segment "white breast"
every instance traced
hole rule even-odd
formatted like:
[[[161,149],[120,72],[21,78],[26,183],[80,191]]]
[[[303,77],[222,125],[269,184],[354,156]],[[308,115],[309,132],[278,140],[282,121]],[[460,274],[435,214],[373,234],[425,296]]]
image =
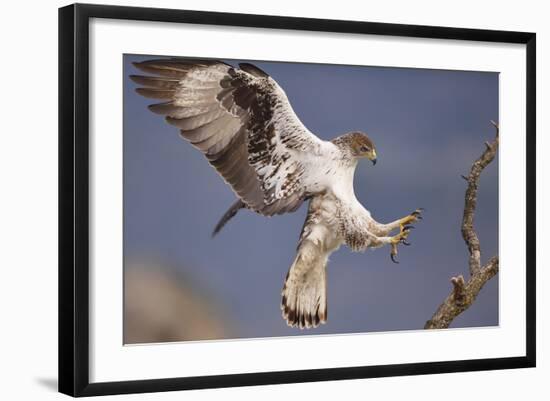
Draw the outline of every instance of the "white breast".
[[[304,164],[307,175],[305,184],[309,192],[314,193],[329,191],[334,192],[338,197],[351,195],[353,191],[353,173],[355,168],[355,164],[348,166],[343,165],[341,150],[330,142],[323,142],[317,154],[308,153],[303,156],[302,163]]]

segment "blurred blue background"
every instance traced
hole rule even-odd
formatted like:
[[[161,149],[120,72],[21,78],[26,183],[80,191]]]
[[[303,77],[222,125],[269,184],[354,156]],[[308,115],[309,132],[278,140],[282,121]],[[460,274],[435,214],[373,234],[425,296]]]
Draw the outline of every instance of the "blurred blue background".
[[[329,139],[351,130],[366,131],[377,145],[378,163],[374,168],[367,160],[360,163],[355,176],[356,195],[378,221],[387,222],[403,216],[419,207],[425,207],[424,219],[411,234],[411,247],[399,247],[399,265],[390,261],[388,247],[356,254],[344,247],[332,255],[328,268],[328,323],[316,329],[305,331],[287,327],[280,313],[280,293],[287,270],[292,262],[307,206],[292,214],[268,218],[242,210],[215,239],[209,237],[214,225],[235,199],[231,190],[208,164],[202,155],[179,137],[178,130],[147,109],[147,105],[156,102],[134,93],[136,85],[127,76],[141,73],[130,63],[159,56],[124,55],[124,232],[125,278],[127,283],[133,269],[170,277],[170,283],[181,283],[182,291],[193,292],[193,302],[181,301],[179,308],[159,323],[171,300],[162,301],[145,283],[136,295],[126,291],[125,312],[139,299],[141,311],[132,314],[139,324],[125,321],[125,339],[126,343],[217,338],[261,337],[421,329],[451,289],[450,277],[468,272],[468,253],[460,232],[466,182],[461,178],[484,149],[484,142],[495,135],[489,120],[498,121],[498,73],[247,61],[253,63],[271,75],[286,92],[295,112],[306,126],[320,138]],[[498,252],[498,158],[481,175],[475,226],[481,242],[483,263]],[[454,321],[451,327],[489,326],[498,324],[498,276],[484,287],[474,305]],[[215,332],[207,328],[188,331],[152,330],[158,325],[200,325],[202,318],[215,319]],[[243,61],[223,60],[234,65]]]

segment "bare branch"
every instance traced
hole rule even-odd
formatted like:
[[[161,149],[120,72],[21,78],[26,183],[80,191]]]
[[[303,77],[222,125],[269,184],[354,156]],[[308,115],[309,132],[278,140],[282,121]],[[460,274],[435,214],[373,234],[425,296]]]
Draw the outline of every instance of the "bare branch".
[[[451,322],[460,314],[470,307],[474,302],[477,296],[485,284],[498,273],[499,267],[499,260],[496,255],[465,284],[463,276],[454,277],[450,280],[453,284],[453,289],[437,310],[429,321],[427,321],[424,327],[426,329],[441,329],[448,328]]]
[[[465,202],[462,226],[462,235],[467,245],[470,256],[469,261],[469,268],[471,276],[481,268],[481,253],[479,240],[473,226],[475,210],[477,203],[477,194],[479,178],[482,171],[494,158],[498,150],[499,138],[499,129],[497,123],[492,122],[496,129],[495,139],[492,143],[486,142],[486,148],[482,155],[474,162],[467,178],[468,185],[465,196]]]
[[[491,121],[496,130],[495,139],[491,142],[485,142],[486,148],[483,153],[473,164],[467,177],[462,176],[468,183],[465,196],[465,202],[462,226],[462,235],[466,243],[470,255],[469,262],[470,279],[466,283],[462,275],[451,278],[453,289],[436,311],[430,320],[426,322],[424,329],[437,329],[448,328],[452,321],[461,313],[470,307],[485,284],[489,280],[497,274],[499,269],[499,256],[493,256],[485,265],[481,267],[481,253],[479,240],[473,226],[475,211],[477,203],[477,194],[479,178],[482,171],[494,158],[498,150],[499,140],[499,128],[497,123]]]
[[[464,303],[465,297],[466,297],[465,290],[465,281],[462,275],[458,275],[460,276],[450,278],[453,285],[453,291],[452,296],[455,303],[460,304]]]

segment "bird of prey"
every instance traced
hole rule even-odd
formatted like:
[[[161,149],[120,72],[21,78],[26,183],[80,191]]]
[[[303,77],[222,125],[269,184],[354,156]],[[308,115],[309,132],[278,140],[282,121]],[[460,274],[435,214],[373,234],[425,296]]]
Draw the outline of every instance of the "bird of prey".
[[[366,158],[376,165],[377,156],[375,145],[366,133],[354,131],[339,136],[330,141],[321,140],[304,126],[294,112],[284,91],[272,77],[253,64],[241,63],[238,68],[220,61],[172,58],[135,62],[135,67],[149,75],[132,75],[131,79],[142,87],[135,89],[140,95],[162,101],[148,107],[153,112],[165,116],[166,121],[180,130],[181,136],[201,152],[232,189],[238,199],[222,218],[214,230],[215,235],[240,209],[245,208],[265,216],[270,216],[296,211],[305,200],[309,202],[307,216],[299,239],[296,256],[287,274],[282,292],[281,308],[283,317],[289,326],[303,328],[316,327],[327,320],[326,268],[329,255],[345,243],[353,252],[389,245],[391,258],[395,262],[398,244],[405,244],[411,228],[410,224],[421,219],[421,209],[387,224],[378,223],[356,198],[353,183],[354,172],[360,159]],[[394,230],[399,230],[394,236],[389,234]]]

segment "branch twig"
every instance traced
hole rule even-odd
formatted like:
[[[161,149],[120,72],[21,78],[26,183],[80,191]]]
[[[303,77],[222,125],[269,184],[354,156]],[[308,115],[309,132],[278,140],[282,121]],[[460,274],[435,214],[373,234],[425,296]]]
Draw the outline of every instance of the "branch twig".
[[[436,311],[430,320],[426,322],[424,329],[435,329],[448,328],[451,322],[461,313],[470,307],[485,284],[489,280],[498,272],[499,266],[498,256],[493,256],[485,265],[481,267],[481,251],[479,239],[473,227],[474,218],[477,201],[477,194],[479,178],[482,171],[494,158],[498,150],[499,140],[499,128],[497,123],[491,121],[496,130],[495,139],[491,142],[485,142],[486,148],[482,154],[473,164],[468,176],[461,176],[467,181],[468,185],[466,189],[464,211],[461,231],[469,252],[469,266],[470,278],[467,283],[462,275],[450,278],[454,288]]]

